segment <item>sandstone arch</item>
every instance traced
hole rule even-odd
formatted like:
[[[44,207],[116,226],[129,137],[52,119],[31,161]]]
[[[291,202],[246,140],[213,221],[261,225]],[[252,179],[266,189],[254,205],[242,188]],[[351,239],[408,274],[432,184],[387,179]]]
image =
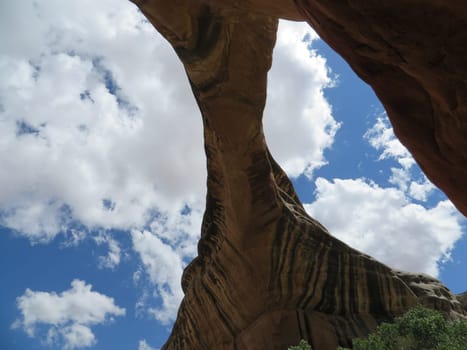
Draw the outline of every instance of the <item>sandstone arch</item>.
[[[349,345],[353,337],[368,334],[380,321],[390,319],[418,303],[443,310],[449,317],[464,317],[464,307],[441,283],[429,277],[398,272],[351,248],[331,236],[326,229],[306,214],[289,180],[271,156],[264,139],[261,122],[266,94],[266,80],[271,61],[278,18],[305,19],[346,58],[357,72],[373,86],[385,105],[398,134],[432,180],[444,190],[465,214],[467,196],[465,102],[466,64],[457,69],[459,56],[430,56],[431,65],[413,67],[422,54],[403,51],[402,39],[394,44],[385,35],[395,27],[417,37],[428,34],[410,29],[410,15],[402,18],[399,26],[381,21],[385,12],[397,19],[397,7],[409,3],[401,0],[384,6],[374,1],[309,1],[305,0],[269,2],[265,0],[212,1],[188,0],[133,0],[147,17],[172,45],[183,63],[203,118],[208,174],[208,193],[197,257],[185,270],[182,283],[185,294],[173,332],[163,349],[284,349],[304,338],[309,339],[315,350],[335,349],[339,345]],[[447,10],[441,2],[431,1],[426,13],[443,10],[442,16],[455,16],[458,29],[462,22],[462,11],[453,14],[457,1]],[[449,81],[455,81],[455,88],[450,90]],[[464,54],[464,46],[454,54]]]

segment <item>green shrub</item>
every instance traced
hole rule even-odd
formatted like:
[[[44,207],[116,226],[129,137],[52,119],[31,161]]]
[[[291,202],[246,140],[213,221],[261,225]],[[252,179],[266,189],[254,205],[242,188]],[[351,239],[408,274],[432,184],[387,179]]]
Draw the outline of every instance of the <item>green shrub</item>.
[[[383,323],[379,325],[375,332],[363,339],[354,339],[353,344],[353,350],[467,350],[467,323],[462,321],[449,322],[445,320],[441,313],[421,306],[418,306],[409,311],[401,317],[396,318],[394,323]],[[302,340],[298,346],[289,348],[289,350],[311,350],[311,346],[306,341]]]
[[[462,321],[450,322],[446,321],[442,315],[437,311],[419,306],[411,310],[401,317],[395,319],[395,323],[382,323],[375,332],[364,339],[354,339],[353,344],[354,350],[419,350],[456,350],[467,349],[467,323]]]
[[[290,350],[312,350],[311,346],[304,340],[301,340],[298,346],[293,346],[288,349]]]

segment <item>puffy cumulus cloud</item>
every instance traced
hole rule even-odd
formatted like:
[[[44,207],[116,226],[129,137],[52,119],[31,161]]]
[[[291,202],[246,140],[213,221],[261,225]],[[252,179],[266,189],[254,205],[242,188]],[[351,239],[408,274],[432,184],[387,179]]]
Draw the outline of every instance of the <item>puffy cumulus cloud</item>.
[[[147,344],[146,340],[142,339],[144,340],[140,340],[139,343],[138,350],[159,350],[157,349],[152,347]]]
[[[395,188],[384,188],[363,179],[335,179],[331,181],[319,177],[316,181],[316,201],[305,205],[307,212],[325,225],[333,235],[355,248],[373,256],[386,264],[399,269],[416,272],[424,272],[437,277],[439,273],[439,264],[449,258],[452,249],[455,243],[462,236],[461,217],[453,205],[448,201],[440,201],[435,207],[428,209],[420,205],[412,203],[402,190]]]
[[[0,170],[0,224],[14,229],[36,242],[46,242],[68,229],[73,222],[79,222],[88,228],[129,229],[146,225],[156,210],[169,216],[193,201],[202,199],[205,186],[205,168],[202,144],[201,119],[182,67],[172,49],[130,2],[126,1],[47,1],[2,2],[0,14],[0,76],[0,156],[3,164]]]
[[[420,201],[427,201],[428,198],[435,188],[435,186],[424,176],[423,175],[423,180],[420,182],[415,181],[411,181],[409,186],[408,189],[408,195],[413,198]]]
[[[141,229],[151,222],[155,212],[165,216],[176,216],[184,208],[204,201],[206,171],[202,141],[202,123],[183,68],[172,49],[132,4],[126,0],[78,1],[47,0],[39,2],[31,1],[20,2],[2,2],[0,14],[0,140],[0,225],[14,229],[34,242],[48,242],[61,232],[76,238],[70,229],[75,222],[88,229]],[[331,114],[331,108],[323,96],[323,89],[332,83],[324,58],[307,48],[318,36],[304,24],[281,21],[270,79],[265,121],[266,134],[274,154],[291,176],[305,172],[309,177],[315,168],[325,163],[322,150],[331,145],[338,126]]]
[[[331,146],[339,126],[333,117],[331,106],[325,98],[323,91],[326,87],[331,87],[334,83],[324,57],[320,56],[316,51],[309,49],[318,38],[317,34],[306,23],[280,21],[276,45],[274,50],[273,63],[268,82],[268,95],[265,109],[264,122],[265,133],[273,155],[285,170],[289,176],[296,177],[303,173],[310,178],[314,170],[327,163],[323,154],[326,148]]]
[[[167,243],[155,235],[147,231],[133,231],[132,236],[134,249],[140,256],[142,263],[151,283],[155,287],[154,296],[158,301],[159,307],[149,308],[149,313],[153,315],[157,320],[166,325],[173,321],[175,318],[178,307],[183,295],[181,288],[181,278],[183,270],[183,262],[179,254]]]
[[[395,136],[386,113],[377,117],[376,123],[365,133],[364,138],[369,142],[372,147],[381,152],[378,158],[379,161],[386,159],[393,159],[400,165],[397,167],[391,167],[391,175],[388,181],[397,187],[413,199],[424,202],[428,200],[429,196],[436,187],[419,171],[415,161],[412,156],[408,151]]]
[[[93,346],[97,341],[91,327],[95,325],[107,323],[113,320],[114,316],[125,316],[125,309],[117,306],[112,298],[91,290],[92,286],[80,280],[73,280],[70,289],[58,294],[54,292],[33,291],[28,288],[23,295],[17,298],[17,305],[22,317],[14,322],[13,328],[21,328],[31,337],[42,336],[37,334],[42,332],[44,326],[48,330],[43,337],[46,343],[62,346],[65,350]]]
[[[133,248],[140,258],[142,265],[133,275],[133,280],[136,285],[140,286],[141,294],[135,307],[137,315],[147,313],[163,324],[168,324],[174,320],[183,295],[181,287],[181,278],[183,269],[196,255],[203,210],[204,210],[203,202],[199,201],[183,208],[179,213],[172,215],[156,215],[150,224],[147,230],[133,230],[131,234],[132,238]]]
[[[50,328],[47,335],[46,343],[50,345],[59,344],[63,343],[63,349],[70,349],[79,348],[90,347],[96,344],[96,339],[94,335],[89,327],[78,324],[72,324],[72,325],[64,327],[60,329],[55,328]]]

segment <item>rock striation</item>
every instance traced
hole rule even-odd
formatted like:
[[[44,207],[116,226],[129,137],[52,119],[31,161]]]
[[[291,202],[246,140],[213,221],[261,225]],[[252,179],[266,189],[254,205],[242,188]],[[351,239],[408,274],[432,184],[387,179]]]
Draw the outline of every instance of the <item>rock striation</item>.
[[[441,310],[450,318],[465,317],[464,305],[438,281],[428,276],[409,274],[393,270],[372,258],[353,249],[335,238],[320,224],[306,214],[288,178],[269,153],[262,130],[262,115],[266,97],[267,73],[270,69],[277,25],[277,17],[300,18],[300,14],[291,1],[284,1],[287,14],[281,14],[281,1],[271,4],[264,0],[258,0],[258,10],[254,12],[256,0],[235,2],[190,0],[133,0],[156,28],[172,45],[185,67],[188,78],[202,114],[208,173],[206,205],[198,248],[198,256],[185,269],[182,280],[184,296],[172,332],[163,349],[168,350],[262,350],[283,350],[305,338],[312,344],[314,350],[336,349],[338,345],[350,347],[352,338],[366,335],[382,321],[389,320],[419,303]]]

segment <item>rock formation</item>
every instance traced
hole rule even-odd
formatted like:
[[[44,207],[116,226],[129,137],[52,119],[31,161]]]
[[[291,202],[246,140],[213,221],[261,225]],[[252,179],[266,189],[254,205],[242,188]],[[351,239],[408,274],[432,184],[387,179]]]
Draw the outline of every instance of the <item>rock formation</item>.
[[[436,185],[441,188],[462,213],[467,216],[467,30],[467,7],[465,1],[419,0],[376,1],[370,0],[331,0],[327,1],[305,0],[295,0],[304,16],[322,38],[342,56],[362,79],[370,84],[385,107],[397,137],[407,147],[429,179]]]
[[[265,0],[236,1],[164,0],[133,0],[146,16],[171,44],[183,63],[203,118],[208,173],[206,206],[198,249],[198,257],[184,270],[182,285],[185,294],[171,335],[163,350],[232,350],[255,349],[282,350],[304,338],[312,344],[314,350],[336,349],[337,345],[350,346],[352,338],[365,335],[383,320],[389,320],[419,303],[442,310],[449,317],[463,317],[465,311],[459,300],[437,281],[429,277],[398,272],[353,249],[331,236],[324,227],[306,214],[288,178],[271,156],[265,142],[261,121],[266,95],[267,72],[270,68],[278,17],[301,18],[292,1],[285,0],[271,3]],[[422,118],[411,101],[422,103],[421,110],[427,112],[426,100],[420,100],[421,92],[410,92],[405,97],[407,102],[391,99],[385,105],[400,113],[402,106],[413,115],[410,120]],[[423,124],[414,129],[415,140],[427,136]],[[301,8],[308,17],[311,4],[300,3]],[[439,109],[433,100],[430,106],[431,116]],[[431,152],[431,146],[424,151],[412,146],[411,151]],[[395,78],[386,72],[389,83]]]
[[[464,307],[464,310],[467,314],[467,291],[458,295],[457,296],[458,299]]]

